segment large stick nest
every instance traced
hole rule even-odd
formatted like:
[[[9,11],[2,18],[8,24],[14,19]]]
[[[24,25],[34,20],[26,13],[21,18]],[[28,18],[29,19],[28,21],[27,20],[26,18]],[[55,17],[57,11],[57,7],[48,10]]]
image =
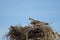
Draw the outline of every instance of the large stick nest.
[[[10,26],[10,27],[9,31],[7,35],[9,40],[55,40],[56,38],[55,34],[51,28],[50,26],[49,28],[49,24],[44,22],[42,22],[29,18],[31,21],[31,25],[25,26],[26,27],[20,26],[18,28],[18,25],[14,26]]]

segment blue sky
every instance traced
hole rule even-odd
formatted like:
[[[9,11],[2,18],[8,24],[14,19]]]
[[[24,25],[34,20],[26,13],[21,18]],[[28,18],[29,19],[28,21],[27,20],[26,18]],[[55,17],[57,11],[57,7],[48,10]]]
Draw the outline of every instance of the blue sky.
[[[55,20],[53,24],[50,24],[53,30],[58,31],[56,32],[60,33],[60,0],[0,0],[0,40],[1,40],[1,38],[4,34],[8,32],[8,27],[9,29],[10,25],[17,25],[18,24],[25,25],[29,24],[29,17],[31,17],[38,20],[44,21],[50,23],[54,20]]]

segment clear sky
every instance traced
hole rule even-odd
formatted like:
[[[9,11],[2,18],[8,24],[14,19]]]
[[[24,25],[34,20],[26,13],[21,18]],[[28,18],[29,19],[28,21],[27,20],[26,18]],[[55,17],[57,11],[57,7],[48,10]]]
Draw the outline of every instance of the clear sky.
[[[57,31],[58,33],[60,33],[60,0],[0,0],[0,40],[1,40],[1,37],[6,33],[8,32],[8,29],[10,27],[10,25],[16,25],[16,24],[26,25],[29,24],[29,17],[35,18],[32,18],[50,23],[53,21],[55,22],[53,24],[50,24],[53,30]],[[55,21],[54,21],[55,20]]]

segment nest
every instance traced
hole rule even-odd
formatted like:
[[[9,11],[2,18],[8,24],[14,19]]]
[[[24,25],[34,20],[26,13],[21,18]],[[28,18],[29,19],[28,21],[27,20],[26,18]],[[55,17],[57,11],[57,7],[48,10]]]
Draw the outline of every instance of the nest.
[[[52,28],[48,26],[50,25],[46,25],[42,23],[41,25],[41,21],[39,25],[35,25],[39,23],[34,23],[35,21],[34,19],[34,22],[30,22],[33,24],[23,27],[21,26],[17,27],[19,26],[10,26],[10,27],[9,31],[7,35],[9,40],[55,40],[56,38],[56,37],[52,29],[50,29]]]

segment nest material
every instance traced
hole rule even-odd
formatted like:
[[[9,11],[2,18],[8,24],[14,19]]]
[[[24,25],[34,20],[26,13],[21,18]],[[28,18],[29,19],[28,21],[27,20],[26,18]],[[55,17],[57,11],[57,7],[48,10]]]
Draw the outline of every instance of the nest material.
[[[52,27],[50,27],[47,25],[48,26],[44,25],[29,25],[24,27],[20,26],[19,27],[17,26],[10,26],[10,29],[7,35],[8,37],[8,39],[13,40],[54,40],[55,38],[53,30],[50,28]],[[32,22],[31,21],[31,23],[32,23]],[[34,22],[34,24],[35,24],[35,23]]]

